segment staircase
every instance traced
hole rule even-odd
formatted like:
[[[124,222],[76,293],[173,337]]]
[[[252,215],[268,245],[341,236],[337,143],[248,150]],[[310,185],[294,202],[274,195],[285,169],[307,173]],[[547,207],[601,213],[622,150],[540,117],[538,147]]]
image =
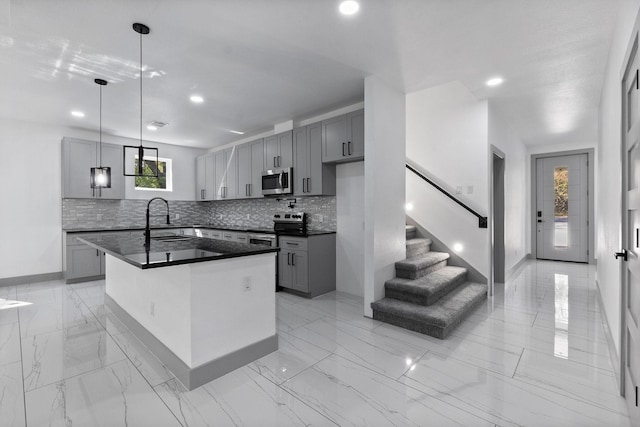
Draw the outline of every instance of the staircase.
[[[486,299],[488,285],[466,281],[467,269],[447,265],[448,253],[430,251],[431,239],[416,238],[416,230],[414,226],[406,226],[407,238],[407,259],[395,263],[396,277],[385,283],[385,298],[371,304],[374,319],[442,339],[446,337],[475,307]]]

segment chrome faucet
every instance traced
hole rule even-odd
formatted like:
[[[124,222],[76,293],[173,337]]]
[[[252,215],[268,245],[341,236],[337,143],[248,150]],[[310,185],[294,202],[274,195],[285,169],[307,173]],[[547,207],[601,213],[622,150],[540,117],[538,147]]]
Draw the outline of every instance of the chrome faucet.
[[[151,203],[155,200],[162,200],[166,205],[167,212],[166,217],[166,223],[170,225],[170,216],[169,205],[168,201],[163,198],[159,197],[154,197],[147,203],[146,214],[145,237],[145,250],[148,252],[150,248],[150,210],[149,208]]]

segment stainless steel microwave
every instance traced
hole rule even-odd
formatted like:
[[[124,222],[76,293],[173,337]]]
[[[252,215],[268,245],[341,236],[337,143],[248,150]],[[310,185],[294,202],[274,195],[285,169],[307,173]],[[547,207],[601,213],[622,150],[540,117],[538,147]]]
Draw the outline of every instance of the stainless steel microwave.
[[[270,195],[291,194],[293,191],[292,168],[287,168],[265,170],[262,174],[262,194],[266,196]]]

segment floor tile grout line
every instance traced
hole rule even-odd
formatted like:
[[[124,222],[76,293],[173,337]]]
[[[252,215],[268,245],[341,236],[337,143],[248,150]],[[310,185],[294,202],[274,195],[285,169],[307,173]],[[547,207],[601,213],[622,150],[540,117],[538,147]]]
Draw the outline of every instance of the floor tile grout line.
[[[25,388],[24,371],[24,359],[22,345],[22,340],[20,322],[20,310],[21,309],[17,308],[17,313],[16,313],[18,320],[18,337],[20,348],[20,376],[22,380],[22,385],[23,389],[22,390],[23,406],[25,427],[28,425],[27,415],[26,392]],[[16,290],[16,300],[17,298],[17,288]]]
[[[525,349],[524,347],[523,347],[519,358],[517,363],[515,367],[512,376],[511,374],[511,378],[514,378],[517,371],[520,363],[522,359]]]

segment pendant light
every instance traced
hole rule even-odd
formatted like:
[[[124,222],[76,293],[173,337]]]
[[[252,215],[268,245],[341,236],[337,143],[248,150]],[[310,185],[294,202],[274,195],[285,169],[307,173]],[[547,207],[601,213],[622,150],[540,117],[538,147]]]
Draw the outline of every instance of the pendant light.
[[[95,79],[94,82],[99,85],[100,92],[99,123],[99,137],[98,156],[97,167],[90,168],[90,180],[91,188],[111,188],[111,168],[102,166],[102,91],[102,87],[107,85],[107,81],[100,79]]]
[[[123,146],[123,172],[125,176],[146,177],[158,177],[158,148],[144,147],[142,143],[143,121],[143,94],[142,90],[143,84],[142,40],[142,36],[150,33],[149,27],[140,23],[133,23],[133,30],[140,35],[140,129],[140,146]],[[129,158],[130,166],[126,165]],[[134,163],[137,159],[137,164]]]

